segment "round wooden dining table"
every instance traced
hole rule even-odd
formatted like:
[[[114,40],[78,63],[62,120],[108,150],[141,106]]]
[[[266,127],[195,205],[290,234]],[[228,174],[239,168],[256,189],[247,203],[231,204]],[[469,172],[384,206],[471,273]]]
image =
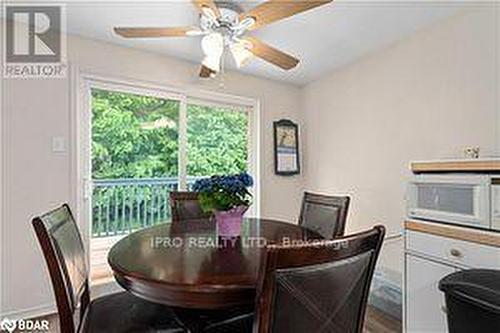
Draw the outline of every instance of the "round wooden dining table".
[[[155,302],[184,308],[215,309],[239,305],[252,304],[254,301],[260,262],[266,244],[291,243],[320,238],[317,234],[295,224],[265,219],[246,218],[243,222],[241,236],[236,238],[222,238],[217,236],[216,223],[212,219],[180,221],[162,224],[137,231],[119,240],[111,249],[108,255],[108,261],[114,273],[116,281],[124,288],[136,296]]]

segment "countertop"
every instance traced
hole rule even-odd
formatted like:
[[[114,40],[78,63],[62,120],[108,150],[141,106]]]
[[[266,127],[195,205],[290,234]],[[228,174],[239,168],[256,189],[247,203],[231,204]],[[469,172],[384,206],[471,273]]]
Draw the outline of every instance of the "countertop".
[[[479,159],[447,159],[439,160],[417,161],[412,161],[410,164],[410,168],[413,173],[450,172],[500,172],[500,158],[481,158]]]
[[[409,230],[421,232],[445,237],[487,245],[498,247],[500,247],[500,232],[477,229],[434,222],[429,222],[413,219],[405,220],[405,230]]]

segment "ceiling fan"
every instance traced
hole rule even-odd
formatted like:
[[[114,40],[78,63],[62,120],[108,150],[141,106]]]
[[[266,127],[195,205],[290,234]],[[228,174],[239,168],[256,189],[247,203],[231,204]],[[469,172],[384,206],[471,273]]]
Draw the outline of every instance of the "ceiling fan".
[[[285,70],[289,70],[297,66],[300,60],[273,47],[254,37],[246,35],[247,31],[252,31],[274,22],[331,2],[333,0],[269,0],[259,5],[247,12],[243,12],[236,2],[207,0],[191,0],[200,12],[200,18],[199,27],[192,26],[180,27],[118,27],[114,28],[115,33],[126,38],[178,37],[185,36],[203,36],[201,43],[202,49],[205,56],[203,60],[199,75],[204,78],[215,76],[220,70],[224,52],[228,49],[239,68],[252,56],[258,57]]]

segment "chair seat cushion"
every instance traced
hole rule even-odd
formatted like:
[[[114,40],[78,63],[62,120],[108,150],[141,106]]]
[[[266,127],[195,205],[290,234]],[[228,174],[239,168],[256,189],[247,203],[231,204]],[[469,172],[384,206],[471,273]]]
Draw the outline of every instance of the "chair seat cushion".
[[[98,298],[91,302],[86,322],[87,332],[92,333],[136,333],[143,332],[150,333],[157,332],[168,333],[187,332],[178,321],[171,308],[143,300],[127,292],[123,292]]]

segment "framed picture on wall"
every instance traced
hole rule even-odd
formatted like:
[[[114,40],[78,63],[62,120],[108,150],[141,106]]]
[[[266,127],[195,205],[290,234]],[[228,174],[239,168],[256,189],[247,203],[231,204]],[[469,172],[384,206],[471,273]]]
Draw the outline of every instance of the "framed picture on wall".
[[[299,150],[298,125],[290,120],[282,119],[273,123],[274,135],[274,144],[275,166],[275,173],[279,175],[295,175],[300,173]]]

